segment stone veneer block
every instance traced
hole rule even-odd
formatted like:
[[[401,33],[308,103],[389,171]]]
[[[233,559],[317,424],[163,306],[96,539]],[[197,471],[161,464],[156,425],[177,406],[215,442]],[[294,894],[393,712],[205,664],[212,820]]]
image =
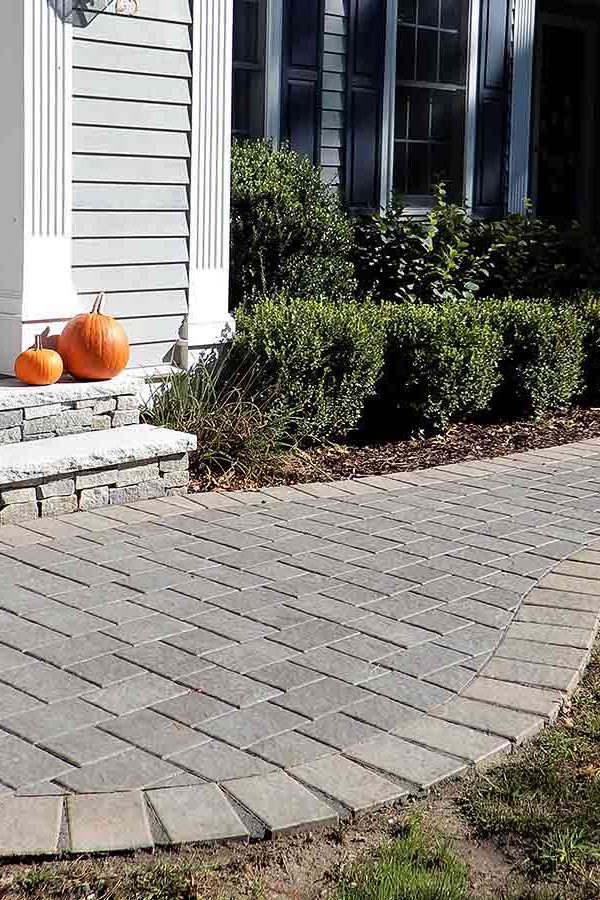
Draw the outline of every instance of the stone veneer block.
[[[84,853],[104,851],[117,851],[147,848],[151,848],[153,844],[145,801],[141,792],[81,795],[69,795],[67,802],[71,847],[71,852]]]
[[[76,495],[70,496],[54,496],[40,501],[40,509],[42,517],[63,515],[77,511],[78,505],[78,501]]]
[[[84,490],[104,486],[116,486],[117,470],[118,469],[114,468],[107,471],[102,471],[81,474],[76,476],[75,482],[77,491]]]
[[[113,412],[117,409],[117,398],[112,397],[96,401],[92,407],[94,415],[100,415]],[[135,401],[136,398],[130,398]]]
[[[189,455],[188,453],[162,459],[159,464],[161,473],[183,470],[187,470],[189,466]]]
[[[16,797],[12,796],[0,799],[0,856],[53,854],[57,851],[62,815],[63,801],[62,797]]]
[[[111,428],[112,422],[110,415],[94,415],[92,421],[92,430],[99,431],[109,429]]]
[[[38,499],[45,499],[55,497],[67,497],[73,495],[75,491],[75,482],[73,477],[66,477],[45,482],[36,487]]]
[[[24,416],[22,410],[8,410],[10,411],[0,412],[0,429],[8,429],[21,424]]]
[[[166,489],[172,489],[187,486],[189,481],[189,473],[187,469],[186,470],[179,470],[163,473],[162,480]]]
[[[31,420],[43,418],[46,418],[60,414],[64,409],[63,405],[59,403],[60,404],[45,404],[41,406],[31,407],[24,408],[24,420]]]
[[[31,501],[26,503],[11,504],[0,511],[0,525],[14,524],[36,518],[38,517],[38,505],[36,501]]]
[[[21,488],[5,488],[0,491],[0,505],[5,506],[16,503],[24,503],[36,500],[36,491],[35,487],[25,487]]]
[[[121,411],[117,410],[113,415],[112,422],[114,427],[131,426],[139,423],[140,416],[139,411],[127,411],[129,410]]]
[[[98,486],[98,487],[86,489],[81,491],[79,497],[79,509],[88,511],[109,505],[109,490],[108,486]]]
[[[19,442],[21,441],[21,427],[15,427],[13,428],[7,428],[0,430],[0,445],[5,444],[9,444]]]
[[[113,504],[125,505],[134,502],[144,500],[155,499],[164,496],[166,488],[162,479],[158,479],[151,481],[147,481],[119,488],[111,488],[109,492],[110,503]]]
[[[168,840],[159,841],[159,843],[184,843],[231,840],[249,840],[249,832],[220,788],[213,784],[182,786],[148,791],[147,796],[168,836]]]
[[[116,487],[123,487],[141,483],[147,481],[157,480],[159,476],[159,467],[158,463],[150,463],[139,466],[126,467],[116,472]]]
[[[196,440],[194,436],[148,425],[137,425],[123,429],[115,428],[100,434],[92,432],[50,439],[26,446],[5,446],[0,455],[0,486],[47,478],[72,472],[79,473],[121,466],[185,452],[196,447]]]

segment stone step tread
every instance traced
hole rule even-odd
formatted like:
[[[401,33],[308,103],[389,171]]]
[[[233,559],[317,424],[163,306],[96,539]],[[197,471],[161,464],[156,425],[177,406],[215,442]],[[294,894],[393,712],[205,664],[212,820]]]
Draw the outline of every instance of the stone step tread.
[[[88,432],[44,439],[38,441],[0,446],[0,486],[20,483],[67,473],[101,469],[188,452],[196,448],[197,441],[195,436],[146,424],[119,427],[99,432]]]
[[[113,397],[138,394],[140,382],[130,376],[119,376],[108,381],[88,382],[75,382],[67,377],[52,385],[44,386],[32,386],[26,385],[13,378],[0,379],[0,411],[23,409],[32,407],[89,400],[99,400]]]

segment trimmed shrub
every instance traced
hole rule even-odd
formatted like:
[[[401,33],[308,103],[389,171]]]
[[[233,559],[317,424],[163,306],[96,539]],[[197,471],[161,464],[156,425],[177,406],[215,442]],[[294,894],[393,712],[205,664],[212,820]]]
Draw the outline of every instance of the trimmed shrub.
[[[237,360],[254,360],[284,404],[297,411],[300,434],[320,438],[344,436],[359,424],[366,399],[373,393],[383,364],[383,329],[380,308],[369,302],[360,304],[355,301],[339,303],[326,299],[287,299],[283,296],[263,299],[250,309],[240,308],[237,317],[237,333],[233,345]]]
[[[350,261],[352,242],[352,227],[348,216],[341,208],[338,196],[323,184],[321,173],[310,161],[286,148],[276,150],[266,141],[247,141],[234,144],[232,153],[231,296],[234,309],[243,301],[248,303],[265,294],[285,290],[290,296],[309,297],[323,294],[335,298],[347,298],[355,293],[354,267]]]
[[[590,295],[583,295],[577,308],[577,312],[583,323],[584,332],[583,341],[584,352],[581,395],[581,401],[590,405],[598,405],[600,401],[600,298]]]
[[[417,431],[430,432],[445,428],[453,420],[476,417],[489,411],[492,397],[500,378],[499,365],[502,349],[501,337],[476,305],[465,303],[451,303],[435,307],[412,304],[395,305],[387,304],[382,309],[385,331],[385,360],[383,374],[378,384],[376,396],[368,403],[365,419],[365,431],[388,434],[405,434]]]
[[[491,323],[502,335],[503,349],[500,367],[501,380],[496,390],[492,406],[493,412],[498,416],[512,418],[523,415],[535,415],[549,411],[569,408],[581,385],[584,354],[583,341],[586,329],[574,306],[556,305],[547,301],[504,300],[484,304]]]

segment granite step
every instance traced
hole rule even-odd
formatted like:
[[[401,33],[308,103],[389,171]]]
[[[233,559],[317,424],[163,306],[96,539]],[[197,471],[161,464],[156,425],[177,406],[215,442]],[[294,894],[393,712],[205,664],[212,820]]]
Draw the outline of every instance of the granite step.
[[[189,451],[196,448],[196,438],[192,435],[148,425],[133,425],[112,428],[104,431],[73,434],[25,443],[16,443],[0,446],[0,524],[16,523],[44,516],[61,515],[78,510],[90,510],[105,506],[186,493],[189,481]]]
[[[44,386],[27,386],[13,378],[0,379],[0,445],[43,440],[48,438],[93,431],[101,431],[140,424],[140,381],[129,376],[120,376],[109,381],[95,382],[75,382],[67,376],[54,385]]]

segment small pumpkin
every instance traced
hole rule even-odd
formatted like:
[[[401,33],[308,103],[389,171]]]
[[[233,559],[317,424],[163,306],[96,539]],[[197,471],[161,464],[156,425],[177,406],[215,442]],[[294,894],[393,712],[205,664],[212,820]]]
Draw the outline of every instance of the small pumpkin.
[[[35,346],[22,352],[15,361],[14,368],[15,374],[19,380],[26,384],[40,386],[53,384],[59,380],[63,373],[63,362],[60,355],[55,350],[44,348],[42,342],[42,335],[36,335]]]
[[[102,292],[96,298],[90,312],[81,314],[68,322],[59,338],[58,349],[67,371],[77,378],[87,380],[109,380],[124,370],[129,360],[130,352],[129,342],[126,333],[116,319],[101,312],[105,296]]]

